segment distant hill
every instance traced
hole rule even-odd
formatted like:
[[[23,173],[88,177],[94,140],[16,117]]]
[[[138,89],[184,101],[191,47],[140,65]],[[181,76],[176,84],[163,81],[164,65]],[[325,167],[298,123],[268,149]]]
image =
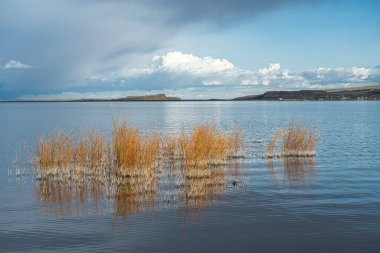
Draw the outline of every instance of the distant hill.
[[[114,99],[117,101],[166,101],[181,100],[180,98],[176,97],[168,97],[164,94],[157,94],[153,95],[137,96],[129,96],[124,98]]]
[[[93,98],[71,99],[36,99],[16,100],[0,100],[0,102],[102,102],[123,101],[177,101],[181,100],[181,98],[175,97],[168,97],[164,94],[155,94],[155,95],[133,96],[124,97],[120,98],[109,98],[111,99],[103,98]]]
[[[375,86],[370,86],[347,88],[338,89],[318,90],[310,90],[288,91],[269,91],[259,95],[251,95],[240,97],[235,98],[232,100],[271,100],[269,101],[278,100],[314,100],[318,101],[331,100],[380,100],[380,84]]]

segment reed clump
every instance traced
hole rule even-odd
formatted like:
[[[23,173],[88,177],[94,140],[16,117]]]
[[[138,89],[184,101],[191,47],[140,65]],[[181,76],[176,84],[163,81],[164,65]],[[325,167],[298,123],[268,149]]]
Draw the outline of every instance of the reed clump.
[[[219,130],[215,126],[204,124],[199,126],[196,126],[190,134],[181,133],[178,139],[179,147],[179,152],[185,160],[186,164],[190,167],[198,167],[213,165],[220,165],[225,164],[227,160],[231,159],[237,155],[242,146],[241,136],[239,131],[236,131],[230,135]]]
[[[144,136],[140,134],[139,130],[128,126],[125,120],[120,124],[114,119],[114,123],[113,142],[112,142],[114,161],[117,174],[123,176],[135,176],[152,174],[157,166],[160,155],[160,149],[161,139],[159,134],[151,133]]]
[[[94,170],[101,168],[103,166],[105,159],[105,139],[103,135],[95,131],[92,131],[89,136],[88,147],[87,149],[89,154],[88,154],[90,166],[91,169]]]
[[[289,157],[311,157],[316,155],[317,142],[318,138],[317,134],[302,126],[299,127],[291,123],[288,128],[283,135],[283,150],[284,156]]]
[[[316,155],[318,139],[318,135],[313,131],[302,125],[298,125],[293,123],[294,124],[289,124],[289,126],[281,131],[277,132],[273,140],[269,144],[267,150],[267,158],[280,157],[313,157]],[[281,139],[282,146],[276,155],[274,150],[276,143]]]
[[[82,171],[86,169],[88,164],[88,157],[87,144],[85,139],[81,138],[76,142],[75,146],[74,151],[73,157],[74,155],[74,170],[77,172]]]
[[[35,161],[37,166],[41,171],[48,172],[54,174],[60,170],[70,170],[72,158],[72,154],[73,146],[72,139],[71,135],[62,133],[59,129],[51,136],[46,138],[42,137],[38,141],[35,155],[36,157]]]
[[[106,158],[106,152],[105,148],[106,144],[105,137],[100,133],[95,131],[91,131],[87,139],[79,138],[75,145],[73,156],[74,158],[74,171],[77,173],[92,174],[101,170],[104,166]]]
[[[179,136],[170,136],[162,139],[160,133],[149,132],[142,134],[139,129],[129,126],[126,120],[119,122],[114,118],[112,138],[108,139],[100,132],[92,131],[85,137],[80,137],[74,142],[71,134],[64,134],[59,130],[51,136],[39,139],[35,155],[35,167],[39,178],[51,175],[65,175],[65,177],[89,175],[103,177],[113,175],[120,177],[134,177],[158,175],[161,165],[168,162],[173,164],[174,161],[184,163],[188,169],[188,176],[193,178],[209,176],[213,167],[226,164],[229,160],[238,158],[243,146],[240,131],[237,130],[229,134],[219,130],[213,125],[205,124],[197,126],[189,133],[182,132]]]

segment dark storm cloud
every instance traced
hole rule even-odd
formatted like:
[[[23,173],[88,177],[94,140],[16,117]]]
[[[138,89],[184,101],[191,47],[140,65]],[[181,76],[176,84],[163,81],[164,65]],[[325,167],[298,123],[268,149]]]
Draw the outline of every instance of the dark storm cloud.
[[[180,23],[197,21],[202,20],[206,20],[215,22],[224,21],[237,21],[242,18],[249,17],[284,6],[287,6],[297,4],[315,4],[321,2],[325,2],[328,0],[84,0],[88,3],[102,3],[113,2],[126,5],[133,3],[138,4],[157,11],[163,11],[170,14],[167,18],[171,21],[175,20],[176,22],[169,23],[174,26],[179,25]],[[331,0],[328,2],[339,1],[340,0]]]
[[[220,20],[234,18],[239,18],[247,16],[251,16],[277,7],[281,5],[292,4],[296,2],[310,2],[303,0],[194,0],[190,1],[182,0],[143,0],[144,3],[162,8],[167,8],[172,10],[175,18],[178,20],[189,21],[201,19]]]
[[[174,32],[170,27],[163,27],[161,15],[140,6],[132,4],[127,5],[114,3],[93,4],[89,5],[81,1],[66,0],[62,1],[40,0],[33,1],[25,0],[1,0],[0,5],[0,65],[4,65],[11,60],[25,62],[34,67],[22,72],[9,71],[2,69],[0,75],[0,98],[7,98],[16,95],[44,93],[79,86],[86,86],[85,79],[95,73],[108,71],[129,64],[139,64],[144,56],[164,46],[169,35]]]
[[[167,47],[171,40],[183,26],[198,22],[203,22],[205,26],[222,23],[230,24],[282,6],[303,3],[315,3],[323,0],[308,1],[304,0],[194,0],[190,1],[180,0],[82,0],[78,1],[72,0],[0,0],[0,65],[4,65],[11,60],[28,63],[32,68],[17,72],[2,69],[0,75],[0,98],[7,98],[20,96],[26,94],[44,94],[60,90],[68,90],[76,88],[85,90],[90,84],[86,82],[88,77],[109,72],[121,67],[136,66],[149,61],[155,52]],[[144,80],[140,81],[136,80],[131,86],[150,87]]]

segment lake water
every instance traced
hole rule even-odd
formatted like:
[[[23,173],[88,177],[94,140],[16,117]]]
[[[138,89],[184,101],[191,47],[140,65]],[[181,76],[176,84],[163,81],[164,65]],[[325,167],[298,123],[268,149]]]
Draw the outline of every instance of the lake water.
[[[154,102],[100,103],[0,103],[0,251],[48,252],[57,251],[96,252],[112,251],[135,252],[347,252],[380,252],[380,102],[221,102]],[[210,122],[227,131],[239,126],[243,134],[248,158],[228,167],[222,177],[223,184],[211,189],[207,189],[200,199],[187,199],[169,176],[163,176],[158,184],[157,192],[141,199],[134,197],[110,199],[96,183],[73,187],[61,188],[36,181],[29,162],[39,136],[52,134],[57,127],[78,136],[84,135],[91,129],[101,129],[107,136],[112,133],[112,113],[121,119],[126,117],[129,123],[144,130],[158,131],[164,134],[174,134],[200,123]],[[269,140],[279,130],[291,122],[302,122],[317,129],[319,136],[318,153],[314,160],[280,160],[268,161],[262,158]],[[15,176],[15,167],[23,167],[21,176]]]

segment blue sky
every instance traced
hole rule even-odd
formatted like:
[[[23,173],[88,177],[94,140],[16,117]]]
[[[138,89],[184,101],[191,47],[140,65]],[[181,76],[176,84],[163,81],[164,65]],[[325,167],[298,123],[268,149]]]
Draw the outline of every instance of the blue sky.
[[[45,98],[116,97],[160,93],[187,98],[230,98],[243,95],[255,94],[270,90],[317,89],[380,84],[380,1],[306,0],[196,0],[192,1],[178,0],[41,0],[1,0],[0,5],[0,99],[27,98]]]

